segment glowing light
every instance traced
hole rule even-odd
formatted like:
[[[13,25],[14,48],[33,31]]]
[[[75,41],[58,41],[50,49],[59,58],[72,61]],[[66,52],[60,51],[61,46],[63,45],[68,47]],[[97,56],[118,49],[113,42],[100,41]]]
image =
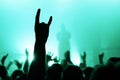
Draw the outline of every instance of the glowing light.
[[[72,61],[74,64],[75,65],[79,65],[80,63],[80,59],[78,55],[76,54],[75,56],[75,53],[72,57]]]
[[[33,54],[33,47],[29,47],[27,48],[29,52],[29,62],[31,63],[34,57]]]
[[[26,56],[25,52],[26,48],[29,54],[28,55],[29,60],[30,64],[33,59],[35,57],[33,55],[34,45],[32,45],[32,44],[28,42],[29,43],[24,42],[24,44],[21,44],[20,50],[21,48],[20,53],[21,51],[23,58],[22,56],[22,60],[24,63],[23,59],[24,61],[26,57],[24,56]]]
[[[71,59],[74,65],[78,65],[79,67],[80,62],[81,64],[80,55],[78,51],[76,46],[75,45],[74,43],[72,50],[71,48],[71,54],[72,52],[71,57]]]
[[[54,61],[49,61],[48,64],[49,67],[53,65],[54,63]]]
[[[34,50],[33,46],[28,45],[27,50],[28,48],[29,56],[29,61],[30,63],[33,59],[34,58],[33,53],[33,48]]]

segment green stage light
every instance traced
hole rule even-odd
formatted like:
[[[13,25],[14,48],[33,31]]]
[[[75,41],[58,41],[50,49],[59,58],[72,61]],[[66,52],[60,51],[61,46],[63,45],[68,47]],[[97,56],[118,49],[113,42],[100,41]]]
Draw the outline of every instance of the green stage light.
[[[49,67],[53,65],[55,62],[53,61],[49,61],[48,64]]]

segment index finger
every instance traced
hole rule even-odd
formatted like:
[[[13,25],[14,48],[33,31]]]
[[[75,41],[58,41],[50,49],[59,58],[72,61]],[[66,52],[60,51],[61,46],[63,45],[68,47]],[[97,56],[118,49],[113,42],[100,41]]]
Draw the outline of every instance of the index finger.
[[[38,24],[39,24],[39,19],[40,13],[40,9],[37,10],[37,11],[35,23]]]

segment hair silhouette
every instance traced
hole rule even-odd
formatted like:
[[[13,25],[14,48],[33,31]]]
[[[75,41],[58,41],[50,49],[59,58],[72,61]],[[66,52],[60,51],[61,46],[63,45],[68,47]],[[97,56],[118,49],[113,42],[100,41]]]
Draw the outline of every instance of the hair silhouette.
[[[71,65],[67,67],[63,72],[63,76],[62,80],[83,80],[84,79],[83,76],[82,70],[77,66]]]
[[[61,65],[59,64],[53,64],[52,66],[48,68],[46,78],[46,80],[61,80],[61,76],[63,69]]]

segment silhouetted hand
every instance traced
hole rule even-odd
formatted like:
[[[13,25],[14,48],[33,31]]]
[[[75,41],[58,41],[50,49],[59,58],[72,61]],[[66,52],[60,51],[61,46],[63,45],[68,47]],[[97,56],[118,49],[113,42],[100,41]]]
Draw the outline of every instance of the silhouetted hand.
[[[15,63],[19,70],[20,68],[21,70],[22,65],[23,64],[18,61],[18,60],[14,60]]]
[[[43,22],[41,24],[39,18],[40,14],[40,10],[39,8],[36,15],[35,24],[35,30],[36,40],[41,40],[42,43],[45,44],[47,40],[49,33],[49,27],[52,21],[52,15],[50,18],[47,24]]]
[[[84,52],[83,55],[80,55],[82,59],[82,60],[86,60],[86,52]]]
[[[5,61],[8,56],[8,54],[6,54],[6,55],[2,57],[1,62],[4,67],[4,65]]]
[[[28,74],[28,80],[44,80],[45,76],[46,68],[46,64],[45,59],[46,61],[45,57],[46,59],[46,51],[45,46],[49,33],[49,27],[52,21],[52,15],[50,18],[48,22],[48,23],[41,22],[43,23],[41,23],[39,19],[40,15],[40,9],[38,9],[37,12],[35,20],[35,24],[34,28],[35,32],[35,37],[36,41],[35,39],[34,52],[34,59],[31,64],[30,67]]]
[[[60,61],[57,57],[57,56],[53,58],[54,62],[59,62]]]
[[[29,53],[27,49],[25,49],[26,57],[30,56],[29,55]]]
[[[102,54],[99,54],[99,58],[102,59],[103,59],[104,55],[104,53],[100,53]]]
[[[51,61],[52,60],[55,62],[59,62],[58,58],[57,57],[56,55],[53,59],[52,56],[53,58],[53,53],[49,52],[48,52],[46,56],[47,58],[47,62]]]
[[[29,63],[28,57],[29,53],[27,49],[25,49],[26,56],[26,60],[23,68],[24,73],[27,74],[28,73]]]
[[[6,68],[8,71],[10,67],[13,63],[14,62],[10,61]]]
[[[52,60],[53,53],[49,52],[48,52],[46,56],[47,58],[47,62],[51,60]]]
[[[80,55],[83,62],[84,63],[80,63],[80,68],[83,69],[86,67],[86,52],[84,52],[83,55]]]
[[[102,52],[103,53],[99,54],[99,60],[100,64],[103,64],[104,53]]]

